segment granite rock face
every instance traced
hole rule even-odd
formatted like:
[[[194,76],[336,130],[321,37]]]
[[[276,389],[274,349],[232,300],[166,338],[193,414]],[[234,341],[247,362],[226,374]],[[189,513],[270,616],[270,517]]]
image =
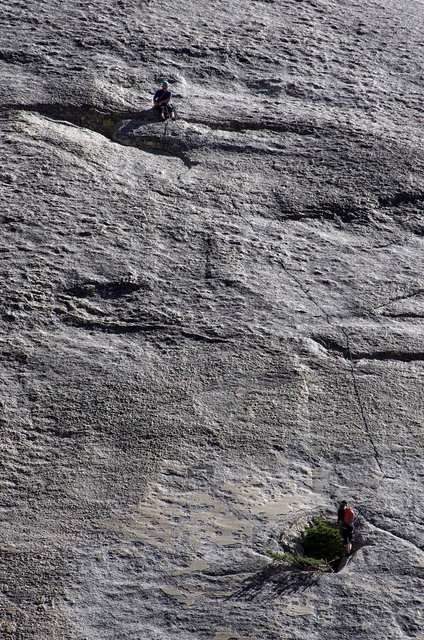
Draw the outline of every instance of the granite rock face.
[[[424,5],[414,1],[252,0],[168,3],[161,0],[25,3],[13,0],[0,8],[0,162],[2,295],[0,304],[1,464],[0,631],[4,639],[89,640],[306,640],[423,638],[423,478],[424,278],[423,273],[424,145],[422,139]],[[322,575],[284,569],[266,554],[298,541],[301,530],[316,514],[333,521],[339,500],[350,500],[358,513],[353,558],[342,572]],[[151,95],[165,76],[170,82],[179,119],[161,123],[151,111]]]

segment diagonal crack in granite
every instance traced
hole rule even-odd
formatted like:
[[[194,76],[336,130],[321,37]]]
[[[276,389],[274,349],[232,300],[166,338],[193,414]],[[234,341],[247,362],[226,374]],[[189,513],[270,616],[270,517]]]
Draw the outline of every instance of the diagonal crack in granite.
[[[338,350],[342,353],[345,358],[349,360],[355,394],[357,398],[364,427],[374,453],[374,457],[377,465],[384,478],[384,473],[381,462],[379,453],[373,438],[370,426],[357,382],[354,366],[354,362],[350,348],[349,339],[349,335],[343,327],[342,330],[346,338],[346,348],[340,347]],[[331,316],[321,306],[310,293],[308,289],[305,288],[297,277],[292,274],[283,261],[279,262],[285,271],[298,285],[303,292],[308,298],[321,312],[330,326],[334,326],[331,320]]]

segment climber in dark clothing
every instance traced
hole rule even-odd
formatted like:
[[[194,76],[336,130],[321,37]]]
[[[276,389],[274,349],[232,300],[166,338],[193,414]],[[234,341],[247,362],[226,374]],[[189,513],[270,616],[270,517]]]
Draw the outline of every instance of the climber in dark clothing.
[[[165,113],[167,113],[172,120],[175,120],[175,116],[173,107],[171,101],[172,96],[172,92],[169,88],[169,83],[165,80],[162,84],[162,89],[159,89],[155,94],[153,100],[154,105],[154,109],[158,109],[160,113],[160,117],[163,121],[165,118]]]
[[[344,543],[346,551],[346,555],[350,555],[352,548],[352,542],[354,527],[354,512],[352,508],[348,505],[347,501],[343,500],[340,504],[337,517],[339,530],[343,538]]]

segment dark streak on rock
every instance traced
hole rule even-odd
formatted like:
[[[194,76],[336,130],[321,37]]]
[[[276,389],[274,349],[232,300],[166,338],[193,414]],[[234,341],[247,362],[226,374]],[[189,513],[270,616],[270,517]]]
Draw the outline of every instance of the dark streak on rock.
[[[383,305],[379,305],[376,309],[382,309],[386,308],[392,304],[396,302],[413,298],[424,294],[424,288],[420,288],[408,294],[404,295],[397,296],[389,300],[388,302]]]
[[[0,352],[0,356],[3,361],[17,362],[20,364],[25,364],[28,362],[28,358],[27,354],[12,348],[3,348]]]
[[[424,194],[419,192],[417,193],[402,191],[397,194],[379,197],[379,203],[381,207],[398,207],[405,204],[415,204],[420,202],[424,202]]]
[[[197,341],[211,343],[219,343],[228,342],[229,338],[218,336],[220,335],[211,335],[211,336],[190,331],[186,330],[181,330],[181,335],[187,338]]]
[[[353,203],[327,202],[317,203],[302,210],[299,210],[287,203],[277,191],[273,193],[278,205],[283,221],[289,220],[298,221],[318,219],[319,220],[328,220],[334,222],[350,224],[354,223],[361,224],[369,224],[371,220],[369,212],[365,209],[357,206]]]
[[[210,235],[208,235],[205,241],[206,245],[205,260],[205,279],[210,279],[213,277],[212,272],[211,264],[212,244],[212,239]]]
[[[117,282],[97,283],[99,282],[89,282],[74,285],[64,290],[64,294],[77,298],[87,298],[97,296],[105,299],[116,298],[133,293],[142,289],[146,289],[148,288],[147,284],[121,280]]]
[[[244,600],[251,601],[262,599],[272,599],[276,596],[286,595],[303,591],[317,585],[319,581],[319,576],[305,571],[289,570],[278,564],[273,563],[267,566],[253,575],[243,582],[242,586],[233,594],[228,599]]]
[[[328,351],[335,352],[341,354],[344,358],[349,359],[349,352],[347,348],[341,345],[333,339],[327,337],[317,336],[311,336],[313,340],[323,347]]]
[[[420,319],[424,318],[424,313],[416,312],[395,312],[385,311],[381,313],[385,317],[400,319],[404,318],[407,319]]]
[[[13,51],[2,49],[0,51],[0,61],[2,61],[11,64],[29,64],[40,61],[41,57],[37,55],[22,51]]]
[[[124,334],[166,332],[168,339],[175,339],[183,337],[192,340],[207,343],[221,343],[228,342],[230,338],[211,333],[210,335],[200,333],[186,329],[181,329],[172,324],[150,323],[145,323],[106,321],[102,321],[86,318],[82,318],[70,313],[66,313],[61,317],[65,323],[75,327],[90,330],[98,330],[106,333],[119,334]]]
[[[372,352],[352,352],[349,346],[343,346],[331,338],[319,336],[312,336],[313,340],[322,346],[328,351],[337,353],[347,360],[355,362],[362,360],[396,361],[405,362],[424,361],[424,352],[412,352],[398,351],[393,349],[389,350],[384,350]]]
[[[391,350],[385,351],[379,351],[372,353],[358,353],[353,355],[352,357],[353,361],[364,360],[397,361],[408,363],[409,362],[420,361],[424,361],[424,352],[406,352]]]
[[[62,318],[64,322],[72,326],[92,330],[98,330],[109,333],[123,334],[132,333],[140,333],[160,331],[172,330],[175,328],[171,325],[168,325],[155,323],[151,324],[127,322],[105,321],[102,322],[94,319],[82,318],[72,314],[66,313]]]

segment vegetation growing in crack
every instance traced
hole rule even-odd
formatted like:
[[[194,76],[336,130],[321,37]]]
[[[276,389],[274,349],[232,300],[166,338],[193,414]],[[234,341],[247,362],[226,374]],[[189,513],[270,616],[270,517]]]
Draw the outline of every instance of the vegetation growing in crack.
[[[321,517],[317,517],[311,526],[307,527],[302,535],[302,542],[305,553],[315,559],[323,559],[331,565],[338,563],[344,553],[343,539],[338,529],[324,522]]]
[[[333,570],[331,566],[327,561],[306,556],[287,553],[282,554],[269,551],[268,554],[272,559],[278,562],[286,563],[291,566],[300,568],[303,571],[326,572],[332,572]]]
[[[336,570],[340,561],[344,554],[344,550],[343,539],[337,528],[330,525],[323,521],[321,516],[314,518],[313,523],[305,528],[301,535],[301,540],[304,554],[300,554],[293,552],[278,553],[269,551],[268,555],[275,561],[287,564],[293,568],[301,569],[303,571],[328,572],[332,572]]]

